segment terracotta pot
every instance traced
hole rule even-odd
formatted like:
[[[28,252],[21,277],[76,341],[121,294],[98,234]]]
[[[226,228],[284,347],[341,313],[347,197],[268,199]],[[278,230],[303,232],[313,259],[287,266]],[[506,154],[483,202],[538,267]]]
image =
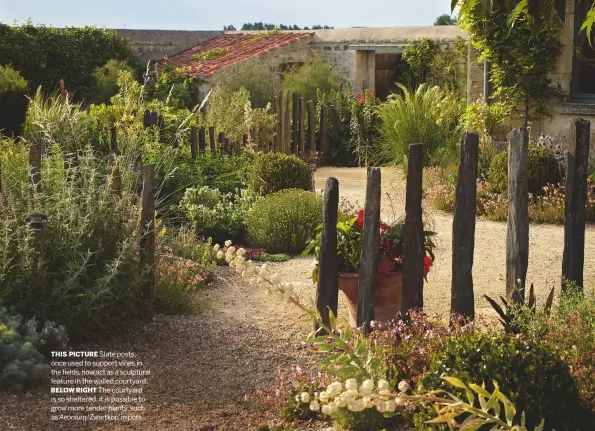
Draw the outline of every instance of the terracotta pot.
[[[394,319],[400,310],[402,287],[402,272],[385,274],[377,274],[375,287],[374,320],[380,322],[385,322]],[[357,328],[358,279],[358,274],[350,273],[339,273],[339,288],[343,293],[347,300],[349,317],[349,322],[352,328]]]

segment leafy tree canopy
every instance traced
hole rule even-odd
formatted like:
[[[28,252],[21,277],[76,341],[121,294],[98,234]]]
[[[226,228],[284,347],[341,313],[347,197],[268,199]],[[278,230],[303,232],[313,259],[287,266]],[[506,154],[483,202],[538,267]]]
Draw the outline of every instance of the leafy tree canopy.
[[[274,30],[276,27],[280,30],[306,30],[313,29],[311,30],[326,29],[332,29],[332,27],[325,25],[315,25],[310,28],[306,26],[302,28],[296,25],[288,25],[282,24],[278,25],[270,23],[257,22],[253,23],[244,23],[240,30],[244,31],[248,31],[255,30],[263,31],[268,30],[266,31]],[[227,29],[230,30],[235,30],[235,26],[233,29]]]
[[[443,14],[436,18],[436,19],[434,23],[435,26],[443,26],[456,25],[457,23],[457,17],[456,15],[452,16],[448,14]]]

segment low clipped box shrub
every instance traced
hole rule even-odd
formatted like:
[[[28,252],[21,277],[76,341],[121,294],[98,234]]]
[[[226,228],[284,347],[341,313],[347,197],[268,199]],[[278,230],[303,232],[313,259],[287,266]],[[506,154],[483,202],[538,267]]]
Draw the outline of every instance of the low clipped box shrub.
[[[8,66],[4,66],[0,65],[0,131],[7,136],[15,136],[19,134],[25,119],[28,102],[26,97],[28,90],[27,81],[15,70]]]
[[[574,431],[592,429],[586,426],[593,420],[593,414],[589,415],[580,398],[576,384],[571,376],[569,367],[557,354],[542,343],[526,340],[514,336],[487,334],[480,331],[472,331],[453,338],[432,357],[429,373],[420,380],[425,389],[447,389],[446,384],[440,377],[446,375],[472,382],[484,382],[488,391],[493,392],[493,380],[497,381],[502,392],[506,393],[519,412],[525,412],[528,430],[534,428],[545,418],[545,430]],[[423,418],[418,417],[417,422],[421,424]],[[465,399],[465,394],[461,391],[460,395]]]
[[[259,153],[254,158],[249,175],[249,188],[264,195],[277,192],[286,189],[296,189],[311,190],[312,186],[312,173],[307,163],[293,155],[287,155],[280,153]]]
[[[543,194],[543,187],[549,184],[556,184],[563,180],[564,173],[562,168],[551,151],[546,148],[533,145],[529,145],[529,154],[528,167],[529,171],[528,186],[528,192],[537,195]],[[489,181],[495,192],[507,194],[508,182],[508,152],[503,152],[494,157],[490,165],[488,177]]]
[[[50,367],[44,362],[44,353],[48,354],[50,350],[61,350],[67,348],[68,340],[64,328],[47,321],[41,330],[38,330],[38,323],[34,318],[25,322],[21,315],[5,307],[0,302],[0,391],[20,392],[34,385],[41,379],[49,375]]]
[[[248,214],[246,221],[247,225],[247,233],[249,245],[253,247],[265,248],[271,253],[282,253],[297,254],[302,252],[311,238],[315,230],[322,220],[322,199],[314,193],[295,189],[289,189],[268,195],[256,203]]]

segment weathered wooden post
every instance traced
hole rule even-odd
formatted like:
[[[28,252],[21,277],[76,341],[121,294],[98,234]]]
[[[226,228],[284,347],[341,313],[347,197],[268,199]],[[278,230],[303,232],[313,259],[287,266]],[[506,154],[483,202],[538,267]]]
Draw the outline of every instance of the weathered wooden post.
[[[216,146],[215,145],[215,130],[214,126],[210,126],[209,129],[209,144],[211,153],[214,153],[215,151]]]
[[[157,112],[153,111],[152,110],[150,114],[151,116],[151,122],[150,127],[158,125],[158,116]]]
[[[148,109],[144,111],[143,120],[143,127],[146,128],[151,127],[151,119],[152,121],[151,114],[151,113]]]
[[[230,145],[230,141],[228,137],[226,135],[224,138],[224,149],[225,153],[230,154],[231,154],[232,151]]]
[[[324,163],[328,162],[329,156],[329,140],[327,122],[327,111],[325,106],[321,106],[320,113],[320,146],[321,158]]]
[[[308,140],[309,144],[308,145],[311,156],[312,155],[316,154],[316,120],[314,103],[311,100],[307,102],[308,118]]]
[[[117,132],[116,125],[111,123],[110,128],[110,135],[111,151],[114,153],[118,152],[117,151]]]
[[[324,195],[323,214],[323,224],[318,266],[318,275],[316,297],[316,307],[321,317],[322,323],[328,327],[330,326],[329,309],[336,317],[338,304],[338,272],[337,249],[337,221],[339,198],[339,183],[337,179],[332,177],[327,179]],[[319,330],[318,325],[315,323],[315,330]]]
[[[529,235],[528,200],[528,134],[525,128],[517,128],[511,132],[509,140],[508,167],[508,216],[506,262],[506,296],[516,302],[523,303],[525,296],[525,286],[528,263]]]
[[[143,178],[142,207],[141,216],[142,230],[140,257],[142,271],[146,271],[146,277],[142,286],[141,297],[141,308],[144,319],[151,321],[154,314],[154,300],[155,278],[154,261],[155,243],[155,205],[153,185],[155,170],[155,164],[149,164],[143,166]]]
[[[273,151],[277,151],[279,147],[278,140],[278,136],[276,135],[273,136],[272,149]]]
[[[380,207],[381,185],[381,175],[380,168],[368,168],[367,173],[367,182],[365,202],[363,233],[363,246],[359,274],[358,293],[357,316],[357,324],[359,328],[363,325],[364,333],[369,334],[371,330],[370,322],[374,320],[374,310],[376,277],[378,270],[380,233]]]
[[[562,288],[564,292],[568,288],[566,281],[572,282],[582,289],[584,280],[583,279],[585,239],[585,213],[588,190],[587,189],[587,176],[590,140],[590,121],[582,119],[571,119],[570,141],[567,156],[567,171],[566,176],[565,199],[564,244],[562,270]]]
[[[291,102],[291,98],[288,92],[286,99],[286,103],[284,115],[284,134],[285,132],[284,141],[284,154],[291,154],[291,135],[290,120]]]
[[[409,146],[408,159],[408,168],[406,190],[404,241],[403,270],[403,282],[401,306],[401,313],[405,316],[411,308],[423,308],[423,295],[425,243],[422,213],[422,178],[424,153],[423,144],[413,144]]]
[[[278,148],[283,152],[285,147],[284,142],[285,138],[284,124],[285,120],[284,111],[285,106],[284,95],[284,90],[279,90],[278,100],[277,119],[278,123],[277,134]]]
[[[223,132],[219,132],[217,141],[219,145],[219,152],[225,152],[225,133]]]
[[[293,94],[292,119],[293,142],[290,153],[297,155],[299,146],[299,97],[297,94]]]
[[[460,160],[456,193],[453,226],[452,254],[451,314],[463,315],[473,319],[475,315],[472,271],[474,251],[475,225],[476,221],[476,188],[478,157],[478,135],[474,133],[468,133],[463,136],[460,153]]]
[[[192,125],[190,132],[190,141],[191,157],[194,161],[198,156],[199,151],[198,148],[198,131],[196,127]]]
[[[303,157],[305,154],[305,101],[304,97],[299,97],[299,114],[298,118],[299,126],[299,154]],[[296,150],[296,155],[298,152]]]
[[[41,153],[42,151],[40,142],[35,141],[30,145],[29,152],[29,162],[31,179],[36,193],[41,193]]]
[[[198,145],[199,143],[198,149],[199,154],[201,153],[199,152],[205,153],[206,151],[206,132],[204,127],[200,127],[198,130]]]
[[[248,135],[249,134],[243,134],[242,137],[242,145],[245,149],[247,147],[249,142]],[[250,129],[250,133],[252,136],[252,133],[253,129]],[[252,140],[253,145],[254,144],[254,140]]]
[[[340,144],[341,131],[341,127],[340,116],[338,111],[336,105],[330,105],[331,118],[332,130],[330,146],[332,150],[337,150]]]
[[[110,179],[110,187],[112,194],[121,198],[122,196],[122,181],[119,169],[117,165],[117,160],[115,154],[109,154],[108,157],[108,172]]]

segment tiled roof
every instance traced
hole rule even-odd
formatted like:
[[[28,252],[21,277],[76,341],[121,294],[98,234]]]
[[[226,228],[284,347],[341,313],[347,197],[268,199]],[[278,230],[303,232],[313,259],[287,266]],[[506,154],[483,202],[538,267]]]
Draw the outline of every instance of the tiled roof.
[[[208,79],[223,68],[248,59],[263,55],[297,42],[311,39],[315,33],[303,33],[284,32],[272,33],[263,32],[259,33],[248,33],[226,34],[214,38],[195,47],[167,59],[167,63],[175,67],[189,68],[186,73],[190,76]]]

